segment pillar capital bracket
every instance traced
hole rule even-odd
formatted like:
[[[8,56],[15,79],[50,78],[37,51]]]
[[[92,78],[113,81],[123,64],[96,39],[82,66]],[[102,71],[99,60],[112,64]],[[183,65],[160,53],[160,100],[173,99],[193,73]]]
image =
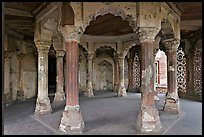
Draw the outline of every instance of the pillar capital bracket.
[[[4,58],[11,58],[12,54],[11,56],[11,52],[7,51],[4,51]]]
[[[119,53],[118,55],[118,59],[124,59],[125,57],[126,56],[122,53]]]
[[[62,34],[65,39],[65,41],[70,42],[74,41],[78,43],[80,42],[80,38],[83,32],[82,28],[80,27],[79,27],[72,25],[66,25],[60,28],[59,29],[59,30]]]
[[[146,41],[154,41],[156,36],[159,32],[159,29],[155,27],[141,27],[137,29],[136,34],[139,38],[140,43],[141,42]]]
[[[36,46],[38,51],[44,50],[45,51],[49,51],[49,49],[51,45],[52,42],[51,41],[43,40],[37,40],[36,42],[35,40],[35,44]]]
[[[59,57],[63,57],[65,55],[65,51],[63,50],[56,50],[56,56]]]
[[[161,40],[163,41],[161,42],[164,47],[165,50],[168,51],[177,51],[177,49],[180,43],[180,41],[174,38],[172,39]]]

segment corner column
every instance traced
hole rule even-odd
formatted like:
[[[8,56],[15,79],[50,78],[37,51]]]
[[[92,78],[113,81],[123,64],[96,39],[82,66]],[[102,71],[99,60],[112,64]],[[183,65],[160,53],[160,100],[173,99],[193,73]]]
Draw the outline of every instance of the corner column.
[[[120,78],[120,82],[118,92],[118,96],[121,96],[122,97],[127,95],[125,86],[124,85],[124,58],[126,58],[122,55],[121,55],[117,58],[119,58],[119,68]]]
[[[167,57],[167,95],[165,101],[164,108],[163,106],[164,111],[168,111],[171,112],[176,113],[178,114],[180,110],[180,103],[178,95],[177,84],[177,59],[176,57],[177,53],[177,49],[179,45],[179,41],[175,39],[166,39],[168,40],[163,40],[162,43],[164,46]]]
[[[79,99],[78,80],[78,45],[80,37],[80,31],[77,27],[73,26],[69,26],[67,25],[63,27],[62,26],[61,31],[65,39],[66,45],[66,104],[61,121],[59,127],[60,130],[68,134],[73,134],[82,133],[82,132],[84,128],[84,123],[81,112],[80,113]]]
[[[141,50],[142,54],[141,59],[141,72],[142,70],[141,77],[141,104],[136,125],[138,131],[141,132],[156,132],[160,130],[162,126],[160,120],[158,111],[155,106],[154,101],[154,94],[155,96],[154,87],[154,70],[153,53],[153,49],[155,42],[154,43],[154,38],[159,31],[157,28],[140,28],[138,34],[139,32],[139,37],[141,44]]]
[[[10,66],[11,68],[10,64],[10,60],[11,56],[9,52],[8,51],[4,51],[4,66],[3,64],[4,68],[4,93],[3,93],[4,95],[5,103],[11,103],[12,101],[12,97],[11,86],[10,84],[11,80],[10,76],[11,78],[11,73],[10,68],[11,70]]]
[[[92,80],[93,82],[92,78],[93,80],[93,60],[94,54],[92,53],[88,53],[88,59],[87,57],[88,61],[88,76],[87,74],[88,77],[87,88],[84,94],[84,96],[93,97],[94,96],[93,91]]]
[[[55,95],[54,101],[61,101],[65,100],[64,87],[63,89],[64,85],[64,78],[63,71],[64,73],[63,69],[64,71],[63,67],[64,69],[63,64],[63,58],[65,54],[65,51],[61,50],[57,50],[56,52],[57,64],[57,78],[56,76],[57,89]]]
[[[36,41],[35,44],[37,48],[38,54],[38,91],[36,105],[35,111],[35,115],[40,116],[46,115],[51,113],[52,109],[51,110],[50,100],[48,96],[48,55],[49,49],[51,45],[51,42],[49,41]]]

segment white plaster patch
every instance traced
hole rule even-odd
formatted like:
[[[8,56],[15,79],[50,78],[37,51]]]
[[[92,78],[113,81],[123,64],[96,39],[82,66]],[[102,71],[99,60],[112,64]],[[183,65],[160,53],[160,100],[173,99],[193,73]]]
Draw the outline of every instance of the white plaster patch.
[[[170,66],[169,69],[171,71],[175,71],[174,67],[172,66]]]

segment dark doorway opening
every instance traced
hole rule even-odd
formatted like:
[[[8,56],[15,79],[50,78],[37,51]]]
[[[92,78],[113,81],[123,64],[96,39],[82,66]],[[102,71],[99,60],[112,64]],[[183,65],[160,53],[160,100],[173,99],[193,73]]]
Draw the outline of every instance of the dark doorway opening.
[[[48,92],[49,96],[54,96],[54,95],[56,91],[56,57],[52,55],[51,55],[49,56],[48,57]]]

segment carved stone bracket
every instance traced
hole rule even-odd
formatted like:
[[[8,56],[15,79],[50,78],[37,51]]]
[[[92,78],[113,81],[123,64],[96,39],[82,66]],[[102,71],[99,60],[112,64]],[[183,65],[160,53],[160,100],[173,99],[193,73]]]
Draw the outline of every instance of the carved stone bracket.
[[[59,31],[61,32],[65,39],[65,41],[76,41],[78,44],[80,42],[80,38],[83,32],[82,28],[80,27],[79,27],[72,25],[67,25],[65,26],[60,28]]]
[[[148,40],[154,41],[155,37],[159,32],[159,29],[154,27],[139,27],[141,28],[137,29],[136,34],[139,38],[139,41],[142,42]]]
[[[39,40],[37,41],[35,41],[35,45],[36,45],[38,51],[44,50],[45,51],[49,52],[49,49],[51,45],[51,41]]]
[[[168,52],[171,51],[169,52],[173,51],[177,51],[178,47],[180,43],[180,41],[176,39],[172,38],[174,39],[167,39],[162,41],[162,45],[164,46],[164,50],[167,52]]]

